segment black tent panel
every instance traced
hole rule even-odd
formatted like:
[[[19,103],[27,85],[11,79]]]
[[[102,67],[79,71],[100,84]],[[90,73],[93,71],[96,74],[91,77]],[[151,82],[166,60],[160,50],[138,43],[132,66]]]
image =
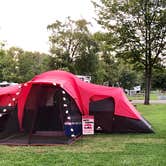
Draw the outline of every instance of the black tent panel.
[[[114,116],[113,124],[113,128],[112,132],[119,133],[153,133],[153,130],[151,126],[146,120],[142,118],[141,120],[135,119],[119,116]]]
[[[94,126],[95,132],[101,132],[108,133],[112,132],[113,117],[114,115],[115,106],[113,98],[107,98],[105,99],[104,99],[96,101],[91,101],[89,106],[90,114],[90,115],[94,115]]]
[[[95,101],[91,101],[89,106],[90,108],[90,114],[93,115],[94,115],[94,119],[95,125],[94,123],[95,132],[110,133],[152,133],[153,131],[153,130],[150,124],[144,119],[143,118],[139,120],[126,117],[125,117],[114,115],[114,110],[115,106],[113,98],[106,98],[106,99]]]
[[[17,109],[15,108],[14,107],[11,111],[10,109],[8,110],[7,110],[7,106],[6,109],[7,111],[4,113],[5,112],[1,112],[0,127],[1,131],[0,135],[0,139],[4,138],[5,137],[9,136],[18,132],[19,132],[19,126],[17,113]]]

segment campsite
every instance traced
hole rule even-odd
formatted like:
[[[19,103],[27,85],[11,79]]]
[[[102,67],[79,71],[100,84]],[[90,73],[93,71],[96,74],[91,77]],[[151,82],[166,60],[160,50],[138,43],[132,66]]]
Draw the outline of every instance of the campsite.
[[[0,165],[4,165],[8,166],[15,165],[23,165],[27,166],[34,165],[46,165],[50,166],[55,165],[88,165],[92,166],[97,165],[109,166],[111,162],[113,166],[125,165],[142,165],[149,166],[153,164],[157,166],[166,164],[165,156],[166,142],[166,125],[165,106],[164,104],[160,104],[148,106],[145,106],[141,104],[138,104],[138,109],[144,117],[152,123],[155,130],[155,134],[98,134],[94,136],[85,136],[73,144],[70,145],[52,146],[0,146],[1,151],[0,154],[1,159],[0,161]]]
[[[18,0],[0,0],[1,4],[0,17],[0,166],[66,166],[166,166],[166,160],[166,0],[62,0],[58,1],[52,0],[30,0],[26,1]]]
[[[7,137],[2,134],[0,141],[0,146],[2,150],[0,154],[3,159],[0,164],[9,165],[14,161],[16,165],[31,165],[31,161],[35,165],[92,165],[110,165],[110,161],[114,165],[150,165],[152,161],[156,165],[165,165],[166,162],[165,157],[166,140],[165,111],[165,104],[151,104],[149,107],[142,104],[137,104],[135,109],[119,88],[113,88],[101,86],[83,82],[70,73],[62,71],[50,71],[36,76],[30,81],[21,86],[19,85],[14,87],[6,88],[0,91],[3,96],[0,101],[1,105],[1,111],[6,114],[8,111],[15,112],[11,119],[8,127],[7,128]],[[78,134],[78,137],[73,138],[71,129],[70,127],[66,135],[73,139],[69,139],[66,143],[61,136],[57,143],[57,141],[53,131],[60,131],[62,134],[61,126],[56,114],[51,114],[50,120],[44,117],[49,115],[45,114],[43,118],[41,111],[39,114],[38,120],[36,121],[37,125],[27,124],[30,122],[34,122],[34,115],[30,111],[29,119],[24,122],[18,120],[17,123],[13,122],[14,118],[18,119],[23,116],[27,115],[27,113],[22,114],[23,109],[19,112],[19,103],[21,100],[21,108],[23,108],[23,101],[26,101],[25,108],[29,110],[36,108],[36,104],[40,106],[40,110],[42,111],[41,106],[44,103],[46,94],[45,87],[48,92],[48,96],[52,96],[53,92],[58,95],[58,100],[60,95],[65,95],[66,99],[71,96],[71,90],[68,95],[67,85],[70,85],[70,91],[72,83],[69,84],[69,80],[74,80],[70,78],[74,78],[75,82],[73,88],[75,88],[77,82],[83,90],[87,89],[82,85],[92,86],[90,89],[93,96],[99,94],[100,95],[95,97],[96,101],[100,101],[105,93],[106,97],[109,89],[113,92],[114,102],[113,103],[109,101],[109,105],[116,113],[116,107],[114,107],[114,103],[118,105],[116,98],[116,91],[121,94],[119,99],[118,97],[118,102],[123,103],[123,112],[124,114],[124,109],[128,109],[127,117],[132,115],[144,117],[141,121],[134,124],[135,121],[128,123],[128,121],[120,122],[122,128],[113,128],[117,125],[107,124],[103,126],[104,131],[96,130],[95,135],[80,135],[80,128],[76,128],[72,126],[75,131],[74,135]],[[8,138],[12,138],[13,131],[17,131],[20,122],[28,123],[24,126],[24,130],[28,131],[28,136],[26,139],[16,142],[20,139],[14,139],[10,142]],[[76,103],[70,99],[74,105],[72,106],[73,110],[66,109],[70,111],[78,110],[74,113],[70,112],[71,118],[73,114],[75,118],[74,120],[69,122],[80,122],[80,113]],[[41,134],[41,131],[50,135],[43,140],[43,135],[39,137],[39,133]],[[101,106],[97,103],[97,108],[104,107],[108,109],[107,102],[106,101],[104,106],[102,101]],[[102,88],[102,91],[98,94],[97,90],[93,93],[92,87],[98,89]],[[107,112],[109,123],[115,115],[109,114]],[[98,119],[96,128],[103,123],[102,120]],[[41,95],[44,93],[43,99],[34,96],[39,93]],[[14,104],[17,104],[18,114],[15,109]],[[33,134],[39,130],[38,136]],[[85,95],[88,96],[89,87]],[[102,117],[102,113],[98,116],[96,118]],[[41,145],[39,146],[26,146],[28,145]],[[7,97],[4,103],[4,99],[5,94]],[[49,103],[53,100],[49,97]],[[59,91],[60,85],[63,90]],[[42,86],[41,82],[44,82],[44,87]],[[54,123],[52,127],[48,124]],[[59,106],[55,108],[59,111]],[[86,107],[85,102],[82,106]],[[25,95],[27,96],[23,98],[19,99]],[[91,110],[96,110],[91,107],[90,105]],[[51,91],[54,86],[55,90]],[[140,125],[144,125],[142,129]],[[106,88],[107,92],[103,91]],[[119,114],[124,116],[121,112]],[[51,110],[50,105],[49,108]]]

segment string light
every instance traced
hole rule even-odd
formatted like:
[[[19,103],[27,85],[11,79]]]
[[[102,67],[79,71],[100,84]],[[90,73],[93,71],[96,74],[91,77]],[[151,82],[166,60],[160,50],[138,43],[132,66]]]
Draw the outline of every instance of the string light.
[[[17,99],[13,98],[11,99],[14,101]]]
[[[67,107],[67,104],[62,105],[65,107]]]
[[[69,116],[66,118],[69,120],[71,120],[71,117]]]
[[[55,87],[57,85],[54,81],[53,84]]]
[[[67,110],[64,112],[67,114],[70,112]]]
[[[3,112],[6,112],[7,110],[8,109],[3,109]]]
[[[71,137],[75,138],[74,137],[76,136],[73,134],[74,130],[73,128],[70,128],[70,130],[72,133],[71,132]],[[70,125],[73,125],[71,123],[71,117],[69,116],[68,115],[67,119],[70,120]],[[64,102],[66,101],[66,97],[64,97],[62,98]],[[64,103],[63,106],[65,107],[69,106],[68,105]],[[69,110],[66,110],[65,113],[68,114],[69,112]],[[66,93],[63,89],[62,94],[66,94]],[[61,83],[60,85],[62,87],[63,87]],[[71,126],[71,127],[72,127],[73,126]]]
[[[8,106],[11,106],[11,103],[9,103]]]
[[[21,88],[21,85],[19,85],[18,88]]]
[[[27,86],[27,83],[25,83],[24,86]]]
[[[4,115],[0,114],[0,118],[1,117]]]
[[[20,93],[21,92],[17,92],[16,95],[18,96]]]

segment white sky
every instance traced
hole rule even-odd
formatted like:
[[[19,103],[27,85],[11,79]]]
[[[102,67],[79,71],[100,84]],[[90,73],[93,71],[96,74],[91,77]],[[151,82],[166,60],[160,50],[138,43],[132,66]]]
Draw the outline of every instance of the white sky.
[[[77,19],[84,18],[89,21],[96,22],[92,19],[95,15],[93,5],[90,0],[0,0],[0,41],[5,40],[8,47],[13,46],[19,47],[25,50],[33,51],[48,52],[49,48],[48,41],[48,37],[49,33],[47,31],[47,25],[53,23],[56,19],[64,20],[67,16],[71,16],[72,19]]]

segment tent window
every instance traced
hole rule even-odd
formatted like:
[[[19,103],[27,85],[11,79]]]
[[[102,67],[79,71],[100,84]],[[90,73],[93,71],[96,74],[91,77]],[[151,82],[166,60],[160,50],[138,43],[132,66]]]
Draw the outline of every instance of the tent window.
[[[89,110],[93,112],[93,111],[97,112],[100,111],[98,112],[103,111],[115,112],[114,111],[114,102],[113,98],[105,98],[107,99],[97,100],[99,101],[94,101],[90,102],[89,109]]]
[[[107,98],[105,99],[104,99],[96,101],[91,101],[89,106],[90,110],[90,115],[94,115],[94,124],[95,132],[112,132],[113,121],[114,111],[114,102],[113,98]]]

